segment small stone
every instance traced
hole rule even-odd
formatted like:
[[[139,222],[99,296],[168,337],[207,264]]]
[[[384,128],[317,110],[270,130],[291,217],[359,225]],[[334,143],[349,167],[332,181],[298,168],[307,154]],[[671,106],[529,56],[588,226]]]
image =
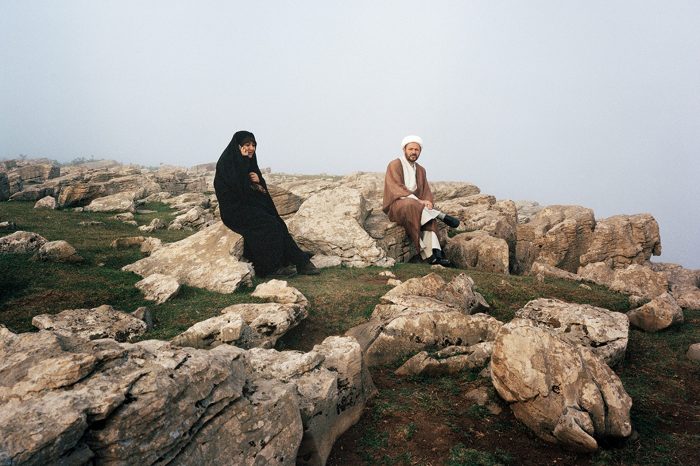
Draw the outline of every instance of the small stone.
[[[401,284],[402,282],[401,280],[393,278],[391,278],[387,280],[387,285],[392,286],[397,286]]]
[[[700,343],[691,344],[686,354],[689,359],[695,361],[700,361]]]

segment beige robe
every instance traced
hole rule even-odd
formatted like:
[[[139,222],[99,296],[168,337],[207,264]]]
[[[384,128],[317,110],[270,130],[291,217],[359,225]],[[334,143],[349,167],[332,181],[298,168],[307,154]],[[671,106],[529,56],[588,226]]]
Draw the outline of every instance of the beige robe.
[[[437,223],[433,220],[421,226],[421,221],[424,205],[416,199],[406,198],[412,194],[419,199],[433,201],[433,196],[427,181],[425,169],[416,162],[416,188],[413,192],[407,188],[404,182],[403,168],[400,159],[394,159],[387,167],[385,178],[383,202],[383,211],[388,215],[390,220],[403,226],[417,251],[421,251],[420,234],[421,230],[437,232]]]

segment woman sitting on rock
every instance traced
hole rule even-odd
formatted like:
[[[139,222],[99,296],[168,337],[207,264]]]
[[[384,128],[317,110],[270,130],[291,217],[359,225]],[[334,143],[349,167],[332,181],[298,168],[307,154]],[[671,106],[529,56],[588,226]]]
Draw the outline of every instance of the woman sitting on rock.
[[[222,221],[230,229],[244,237],[244,256],[251,261],[258,276],[292,276],[296,273],[315,276],[319,271],[310,261],[310,255],[300,249],[289,233],[285,223],[279,215],[268,191],[267,186],[258,166],[256,154],[257,143],[253,134],[247,131],[237,131],[217,163],[214,184]]]

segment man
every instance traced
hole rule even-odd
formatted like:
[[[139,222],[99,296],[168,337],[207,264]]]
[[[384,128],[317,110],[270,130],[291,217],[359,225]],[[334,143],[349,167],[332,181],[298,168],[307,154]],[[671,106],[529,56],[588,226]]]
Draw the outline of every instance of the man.
[[[428,183],[425,169],[417,161],[422,151],[423,141],[419,136],[409,135],[404,138],[401,144],[403,155],[389,163],[386,171],[383,201],[383,211],[388,214],[390,220],[403,226],[412,242],[420,253],[421,258],[431,264],[439,264],[445,266],[452,266],[451,262],[444,257],[437,235],[437,227],[435,219],[440,220],[452,228],[458,227],[460,223],[458,219],[434,209],[433,196]]]

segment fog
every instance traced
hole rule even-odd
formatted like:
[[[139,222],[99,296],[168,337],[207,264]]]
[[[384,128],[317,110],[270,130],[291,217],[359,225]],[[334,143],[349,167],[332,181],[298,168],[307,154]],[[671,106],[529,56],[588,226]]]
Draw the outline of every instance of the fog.
[[[651,213],[660,224],[663,253],[657,260],[700,269],[700,252],[693,241],[700,239],[700,189],[696,180],[700,174],[700,4],[696,1],[356,1],[238,2],[216,1],[0,1],[0,157],[46,157],[65,162],[80,157],[106,158],[149,166],[165,164],[187,166],[216,161],[235,131],[244,128],[257,134],[259,163],[280,172],[345,174],[357,171],[383,171],[389,161],[399,155],[402,136],[415,133],[426,141],[421,159],[430,179],[468,181],[500,199],[533,200],[543,204],[575,204],[593,208],[598,219],[617,214]]]

